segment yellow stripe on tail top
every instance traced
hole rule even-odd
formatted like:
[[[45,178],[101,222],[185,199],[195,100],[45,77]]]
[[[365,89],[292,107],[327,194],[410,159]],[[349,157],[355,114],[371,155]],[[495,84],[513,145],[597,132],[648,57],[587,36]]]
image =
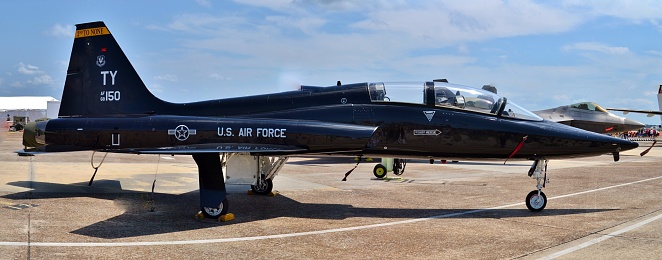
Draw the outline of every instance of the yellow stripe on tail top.
[[[110,34],[109,30],[105,27],[96,27],[98,28],[93,28],[77,30],[75,36],[75,38],[81,38],[95,36],[106,35]]]

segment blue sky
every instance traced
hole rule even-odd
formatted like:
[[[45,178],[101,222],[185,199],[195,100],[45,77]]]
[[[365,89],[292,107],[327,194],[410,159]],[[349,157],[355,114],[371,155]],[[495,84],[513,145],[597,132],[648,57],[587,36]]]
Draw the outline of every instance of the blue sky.
[[[334,85],[337,80],[347,83],[381,81],[420,81],[445,78],[454,83],[478,87],[487,84],[495,85],[501,94],[530,110],[539,110],[582,101],[594,101],[606,107],[658,110],[656,95],[662,76],[662,1],[622,1],[580,0],[538,1],[521,0],[507,1],[464,0],[407,1],[291,0],[247,0],[225,1],[187,1],[3,1],[0,5],[0,29],[4,36],[0,44],[0,96],[39,95],[60,99],[76,24],[94,21],[104,21],[150,90],[160,98],[173,102],[185,102],[293,90],[299,85]],[[629,114],[628,117],[648,124],[660,124],[660,118]]]

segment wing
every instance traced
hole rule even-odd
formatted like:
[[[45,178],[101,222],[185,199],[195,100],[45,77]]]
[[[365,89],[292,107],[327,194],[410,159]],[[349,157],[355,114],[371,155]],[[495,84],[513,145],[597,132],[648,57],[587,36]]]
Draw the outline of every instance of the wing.
[[[258,153],[263,154],[275,153],[284,154],[305,153],[308,149],[292,146],[268,144],[253,144],[231,143],[219,143],[217,144],[207,144],[187,146],[182,146],[166,147],[150,149],[128,149],[117,152],[123,152],[139,154],[184,154],[207,153],[219,153],[223,152],[238,153]]]
[[[638,110],[628,109],[610,108],[606,108],[607,110],[616,111],[622,111],[624,115],[625,114],[632,112],[635,113],[640,113],[647,114],[648,117],[651,117],[655,115],[662,115],[662,111],[646,110]]]

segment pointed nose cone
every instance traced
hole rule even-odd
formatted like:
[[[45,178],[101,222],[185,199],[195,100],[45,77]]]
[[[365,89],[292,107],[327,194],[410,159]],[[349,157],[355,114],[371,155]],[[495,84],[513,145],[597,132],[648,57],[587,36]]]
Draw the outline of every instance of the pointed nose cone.
[[[609,136],[609,135],[595,133],[591,132],[590,134],[585,134],[585,140],[589,141],[593,144],[589,145],[592,147],[600,147],[605,152],[620,152],[635,149],[640,145],[638,143],[628,140]]]
[[[540,152],[540,155],[548,158],[557,157],[561,158],[595,156],[606,154],[617,154],[620,152],[634,149],[638,147],[638,143],[623,139],[612,137],[608,135],[596,133],[573,127],[553,122],[547,122],[548,126],[546,129],[553,130],[545,133],[549,137],[551,142],[559,144],[557,146],[546,149],[545,153]]]
[[[645,125],[635,120],[634,120],[626,118],[624,120],[624,124],[625,126],[624,131],[632,131],[640,129],[644,127],[645,127]]]
[[[615,146],[620,147],[620,151],[625,151],[634,149],[638,147],[639,145],[638,143],[631,141],[623,139],[616,138],[612,138],[616,140],[614,143]]]

